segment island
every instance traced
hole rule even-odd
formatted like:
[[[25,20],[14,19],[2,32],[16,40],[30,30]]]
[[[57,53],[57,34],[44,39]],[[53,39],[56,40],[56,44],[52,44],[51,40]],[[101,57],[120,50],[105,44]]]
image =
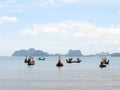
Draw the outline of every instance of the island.
[[[79,57],[84,56],[85,57],[98,56],[103,56],[103,53],[97,53],[93,55],[83,55],[81,51],[82,50],[71,50],[73,49],[67,50],[69,51],[65,54],[55,53],[56,54],[51,54],[42,50],[36,50],[33,48],[29,48],[31,49],[25,50],[26,49],[17,50],[11,55],[14,56],[60,56],[58,55],[62,56],[75,57]],[[110,56],[115,57],[116,56],[117,57],[118,56],[119,58],[120,54],[120,53],[116,52],[117,53],[111,53],[111,54],[108,52],[104,53],[105,56]]]
[[[16,51],[11,55],[14,56],[49,56],[49,54],[48,53],[41,50],[36,50],[33,48],[28,49],[30,50],[20,50]]]
[[[47,52],[45,52],[41,50],[36,50],[33,48],[31,48],[27,50],[18,50],[13,53],[12,56],[59,56],[57,55],[66,56],[83,56],[80,50],[69,50],[67,54],[57,54],[59,53],[55,54],[50,54]]]

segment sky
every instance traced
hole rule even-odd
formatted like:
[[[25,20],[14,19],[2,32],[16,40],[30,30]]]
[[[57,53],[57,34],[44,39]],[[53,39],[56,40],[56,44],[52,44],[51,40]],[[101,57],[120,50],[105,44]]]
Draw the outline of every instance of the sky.
[[[36,50],[42,50],[51,54],[59,53],[63,54],[67,53],[69,49],[75,50],[77,49],[81,50],[82,54],[86,55],[98,53],[103,52],[101,51],[112,53],[116,52],[120,52],[120,0],[0,0],[0,56],[11,56],[14,52],[14,51],[23,49],[28,50],[29,48],[33,48]]]

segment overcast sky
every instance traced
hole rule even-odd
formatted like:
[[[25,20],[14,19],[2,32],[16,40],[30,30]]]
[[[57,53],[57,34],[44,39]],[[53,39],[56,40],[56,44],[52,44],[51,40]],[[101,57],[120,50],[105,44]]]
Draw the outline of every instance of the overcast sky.
[[[113,53],[114,52],[120,52],[120,0],[0,0],[0,56],[11,56],[15,50],[34,48],[37,50],[41,50],[45,51],[49,53],[59,53],[63,54],[68,52],[69,48],[74,50],[78,49],[82,51],[83,54],[93,54],[103,52],[101,51]]]

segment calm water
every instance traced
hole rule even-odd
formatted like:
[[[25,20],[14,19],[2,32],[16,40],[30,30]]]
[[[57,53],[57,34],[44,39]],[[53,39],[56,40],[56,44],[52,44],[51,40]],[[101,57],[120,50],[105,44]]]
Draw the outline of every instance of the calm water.
[[[29,66],[26,64],[24,62],[25,57],[0,57],[0,90],[120,90],[120,57],[108,57],[109,61],[110,59],[110,64],[105,68],[99,68],[99,64],[101,59],[101,57],[81,57],[82,61],[81,63],[77,63],[69,64],[65,62],[66,57],[62,57],[62,61],[64,65],[65,66],[60,68],[56,67],[57,60],[58,62],[58,57],[46,57],[46,60],[44,61],[40,61],[39,62],[38,57],[34,57],[36,64],[33,66]]]

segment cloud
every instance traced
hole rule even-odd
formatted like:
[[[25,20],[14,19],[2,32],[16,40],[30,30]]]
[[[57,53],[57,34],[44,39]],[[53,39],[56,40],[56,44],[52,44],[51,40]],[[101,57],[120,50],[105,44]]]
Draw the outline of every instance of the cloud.
[[[0,9],[3,8],[1,9],[6,8],[10,8],[12,6],[14,6],[12,5],[16,3],[16,0],[0,0]]]
[[[43,6],[49,6],[47,5],[55,6],[59,4],[64,3],[70,4],[75,2],[75,0],[57,0],[59,1],[55,0],[43,0],[45,1],[40,4]]]
[[[118,14],[120,14],[120,11],[117,11]]]
[[[17,1],[15,0],[0,0],[1,3],[15,3]]]
[[[4,16],[0,18],[0,24],[2,24],[4,22],[16,22],[17,20],[18,19],[14,16],[10,17],[6,16]]]
[[[66,3],[64,4],[102,4],[115,3],[119,3],[120,1],[120,0],[57,0],[59,1],[55,0],[44,0],[44,2],[40,4],[47,5],[45,6],[50,5],[56,6],[55,5]]]
[[[55,6],[56,4],[55,0],[46,0],[40,4],[43,6],[47,6],[50,5]]]
[[[26,10],[27,9],[34,8],[38,7],[36,8],[40,8],[43,7],[41,8],[45,7],[46,9],[46,7],[57,6],[61,6],[67,4],[73,4],[84,5],[82,6],[89,4],[89,5],[92,4],[106,4],[115,3],[119,3],[120,1],[120,0],[37,0],[26,2],[27,1],[22,1],[22,2],[18,0],[0,0],[0,9],[5,9],[13,11],[17,11],[18,10],[20,12]]]
[[[1,4],[0,3],[0,8],[6,8],[8,6]]]
[[[85,21],[67,21],[65,22],[51,23],[39,25],[38,24],[34,24],[33,27],[30,28],[26,28],[20,32],[23,35],[34,35],[34,36],[42,34],[53,35],[57,35],[62,37],[66,37],[70,38],[68,37],[77,38],[81,38],[85,39],[84,38],[93,40],[97,39],[96,40],[106,39],[115,40],[119,40],[120,38],[120,27],[100,27],[92,23]]]
[[[94,3],[92,4],[96,3],[100,4],[100,3],[104,4],[105,3],[115,3],[120,2],[120,0],[74,0],[74,2],[79,3],[91,4]]]
[[[63,0],[64,3],[72,3],[76,2],[76,0]]]

